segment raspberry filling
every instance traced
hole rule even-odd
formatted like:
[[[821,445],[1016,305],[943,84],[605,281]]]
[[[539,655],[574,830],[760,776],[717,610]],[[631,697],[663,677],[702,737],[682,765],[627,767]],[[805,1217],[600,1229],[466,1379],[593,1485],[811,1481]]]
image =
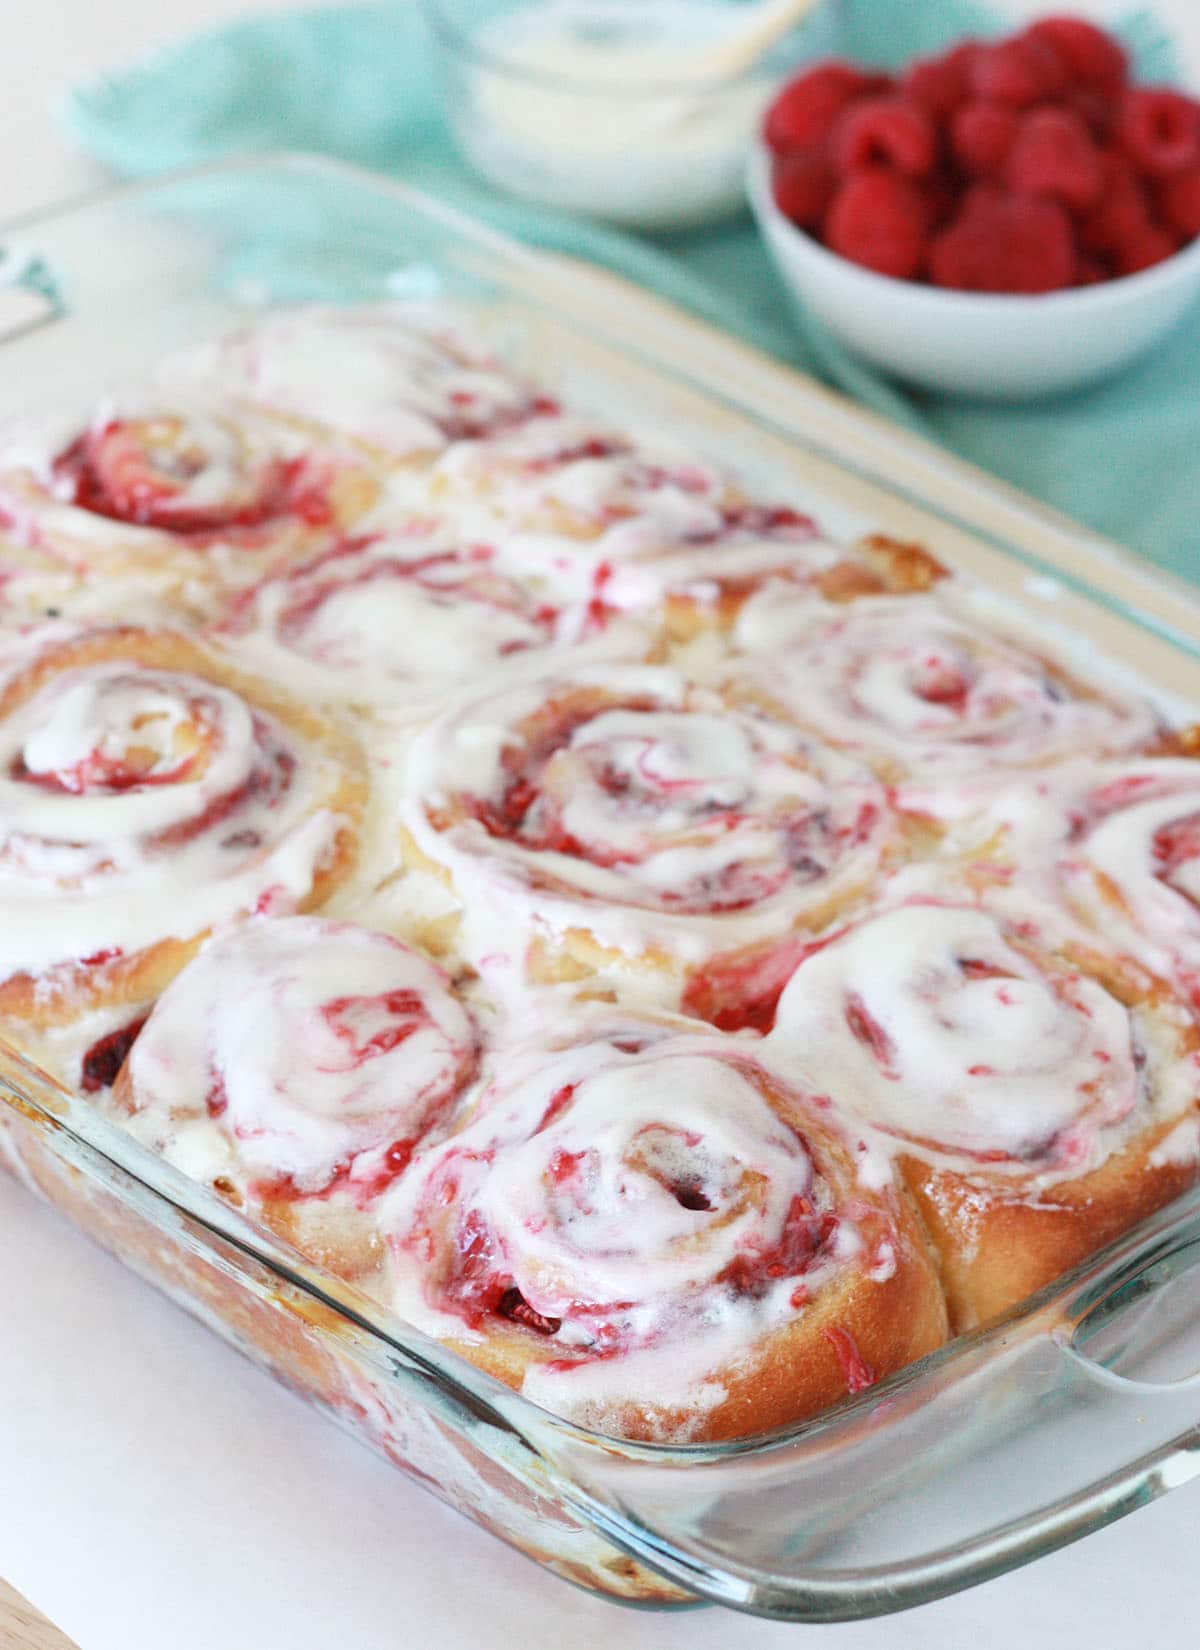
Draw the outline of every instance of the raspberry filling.
[[[485,545],[463,550],[438,550],[412,558],[379,552],[373,539],[359,539],[342,544],[290,578],[295,593],[279,608],[273,625],[281,641],[296,651],[333,664],[352,664],[351,644],[363,641],[352,621],[344,629],[344,646],[338,646],[338,624],[325,617],[336,603],[346,605],[350,621],[362,595],[377,597],[384,613],[392,580],[418,591],[432,612],[453,610],[466,604],[509,621],[497,627],[496,654],[501,658],[551,641],[560,612],[552,604],[535,601],[525,589],[492,568],[493,554]],[[390,636],[386,640],[394,650],[396,637]]]
[[[504,1245],[481,1212],[467,1208],[458,1225],[450,1272],[440,1280],[439,1301],[475,1331],[493,1317],[505,1318],[546,1337],[556,1334],[568,1314],[573,1324],[584,1329],[602,1356],[627,1351],[636,1338],[628,1323],[637,1303],[633,1300],[595,1301],[573,1299],[561,1316],[542,1311],[528,1301],[505,1262]],[[711,1282],[736,1298],[759,1299],[783,1280],[801,1279],[832,1254],[841,1222],[838,1214],[817,1208],[810,1195],[796,1194],[788,1206],[779,1237],[765,1244],[747,1243]],[[547,1158],[544,1182],[548,1202],[547,1223],[565,1233],[591,1217],[605,1179],[605,1167],[595,1152],[553,1152]],[[636,1145],[629,1161],[634,1172],[647,1173],[687,1214],[711,1215],[718,1226],[728,1223],[744,1206],[746,1188],[710,1180],[702,1173],[670,1173],[655,1164],[652,1144],[642,1157]],[[451,1175],[441,1187],[439,1196],[448,1203],[458,1195],[458,1181]],[[684,1150],[701,1148],[699,1137],[683,1137]],[[663,1155],[672,1156],[670,1141]]]
[[[78,508],[120,522],[199,539],[220,532],[260,528],[280,517],[291,516],[317,527],[332,519],[323,481],[308,458],[251,458],[223,425],[192,430],[178,417],[138,421],[112,420],[79,436],[53,461],[54,480]]]
[[[1169,882],[1179,892],[1190,898],[1194,898],[1194,894],[1181,879],[1180,873],[1193,868],[1200,859],[1200,812],[1193,812],[1160,828],[1152,838],[1152,853],[1157,875]]]
[[[531,854],[575,861],[622,874],[622,897],[669,911],[697,914],[742,911],[789,888],[817,885],[874,836],[881,812],[874,795],[836,795],[807,765],[807,753],[796,739],[788,749],[761,746],[755,720],[721,716],[714,710],[667,709],[650,697],[561,699],[505,748],[500,760],[499,784],[490,796],[466,795],[461,805],[491,838],[514,843]]]
[[[775,1109],[783,1096],[757,1064],[671,1037],[626,1054],[620,1029],[600,1042],[575,1046],[494,1084],[471,1125],[437,1149],[421,1177],[400,1191],[392,1237],[393,1255],[426,1300],[476,1333],[503,1318],[544,1338],[559,1337],[564,1367],[622,1356],[732,1314],[764,1329],[787,1321],[860,1246],[798,1121]]]
[[[81,1065],[81,1088],[88,1093],[96,1093],[112,1087],[129,1052],[146,1022],[146,1016],[142,1016],[96,1040],[84,1054]]]
[[[204,755],[216,738],[219,717],[214,700],[202,693],[147,695],[145,681],[133,674],[111,674],[94,702],[94,726],[103,729],[99,743],[86,746],[86,738],[72,749],[37,732],[13,758],[8,773],[12,779],[71,796],[110,795],[137,789],[185,782],[203,763]]]

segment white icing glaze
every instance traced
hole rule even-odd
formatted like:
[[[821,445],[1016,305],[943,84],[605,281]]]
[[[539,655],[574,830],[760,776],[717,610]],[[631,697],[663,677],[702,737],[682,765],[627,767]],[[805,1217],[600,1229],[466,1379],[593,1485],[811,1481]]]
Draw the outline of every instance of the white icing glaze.
[[[209,389],[167,382],[151,391],[130,392],[99,402],[82,425],[58,418],[10,430],[0,445],[0,500],[26,542],[41,544],[68,557],[90,548],[116,555],[139,544],[174,543],[205,545],[214,538],[262,531],[273,522],[318,517],[333,474],[334,459],[309,452],[295,432],[253,417]]]
[[[417,1158],[381,1210],[391,1247],[391,1302],[408,1320],[435,1334],[478,1338],[482,1320],[514,1315],[512,1289],[520,1291],[514,1320],[531,1307],[564,1362],[530,1370],[525,1391],[561,1414],[593,1413],[622,1402],[695,1405],[697,1414],[724,1396],[720,1373],[745,1357],[761,1336],[798,1314],[831,1276],[861,1256],[862,1237],[815,1166],[803,1139],[768,1105],[749,1054],[718,1038],[692,1035],[676,1038],[625,1027],[550,1055],[530,1048],[507,1053],[467,1126]],[[643,1381],[647,1362],[658,1372],[653,1383]]]
[[[245,910],[267,895],[283,907],[306,894],[337,833],[338,822],[319,805],[323,761],[273,721],[229,690],[202,678],[119,660],[64,669],[13,710],[0,729],[0,972],[39,974],[56,964],[119,949],[129,954],[168,937],[186,938]]]
[[[403,1146],[405,1156],[471,1076],[477,1043],[472,1023],[441,970],[392,938],[347,924],[297,917],[253,921],[210,940],[161,997],[130,1055],[132,1132],[190,1173],[271,1182],[288,1177],[300,1192],[321,1190],[340,1169],[351,1183],[371,1181],[387,1168],[383,1154]]]
[[[484,546],[460,547],[436,537],[435,525],[417,521],[407,533],[347,541],[301,565],[279,572],[242,597],[216,631],[257,667],[330,700],[427,715],[453,692],[473,688],[483,673],[498,679],[528,670],[550,650],[583,646],[587,632],[606,628],[585,609],[561,610],[542,599],[535,588],[497,569],[494,553]],[[619,639],[614,633],[603,646],[607,650],[645,643],[628,635],[628,625]]]
[[[1001,766],[1032,766],[1088,751],[1098,754],[1130,748],[1153,735],[1156,721],[1143,701],[1122,703],[1075,690],[1038,655],[962,619],[940,596],[873,597],[854,601],[831,617],[827,606],[778,586],[768,586],[746,604],[736,625],[735,642],[746,654],[765,659],[763,678],[806,723],[836,742],[864,753],[875,752],[928,779],[952,777]]]
[[[1101,985],[1066,968],[1047,969],[1016,948],[995,919],[979,909],[923,903],[907,905],[861,922],[804,960],[783,993],[769,1042],[786,1070],[796,1069],[837,1104],[899,1140],[975,1159],[992,1169],[999,1158],[1041,1169],[1087,1170],[1106,1156],[1115,1132],[1132,1114],[1142,1095],[1131,1015]]]
[[[820,539],[812,519],[795,510],[747,503],[719,470],[682,445],[656,436],[643,440],[570,415],[537,418],[496,439],[453,443],[434,467],[430,488],[437,507],[456,522],[462,538],[488,545],[500,566],[518,576],[538,581],[561,602],[594,601],[624,609],[646,608],[670,592],[714,600],[722,580],[745,580],[787,568],[794,578],[811,578],[845,558],[845,552]],[[384,505],[380,519],[387,520],[393,507]]]
[[[887,832],[883,793],[854,762],[817,746],[792,726],[737,707],[666,668],[613,666],[574,671],[451,713],[417,738],[410,753],[402,817],[424,852],[451,867],[471,932],[466,940],[475,958],[511,953],[529,928],[556,931],[586,923],[604,942],[639,951],[658,944],[688,957],[781,928],[870,875]],[[566,719],[563,732],[548,739],[545,706],[558,704]]]
[[[1182,759],[1161,759],[1106,766],[1099,770],[1086,797],[1073,799],[1077,828],[1071,831],[1069,807],[1062,826],[1067,835],[1058,868],[1071,898],[1109,939],[1125,946],[1163,976],[1181,975],[1193,993],[1200,985],[1200,762]]]
[[[488,357],[470,351],[452,337],[441,314],[422,307],[396,304],[347,308],[319,307],[285,312],[226,337],[196,353],[190,366],[200,379],[273,412],[359,440],[402,458],[439,450],[453,437],[501,427],[535,410],[535,392]]]

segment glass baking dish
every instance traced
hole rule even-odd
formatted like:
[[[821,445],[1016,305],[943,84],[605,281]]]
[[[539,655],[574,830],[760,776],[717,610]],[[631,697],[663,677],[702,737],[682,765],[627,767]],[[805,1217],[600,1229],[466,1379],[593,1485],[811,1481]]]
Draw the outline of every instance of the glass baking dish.
[[[1200,1188],[1163,1211],[1010,1315],[799,1427],[731,1444],[680,1447],[620,1443],[556,1419],[393,1318],[384,1308],[291,1251],[147,1151],[10,1049],[0,1044],[0,1161],[88,1232],[258,1362],[477,1522],[564,1577],[625,1602],[667,1606],[707,1599],[786,1620],[833,1621],[900,1610],[986,1579],[1084,1535],[1200,1473]],[[924,540],[939,556],[1023,603],[1036,627],[1082,639],[1174,699],[1200,704],[1200,600],[1196,593],[718,333],[596,271],[531,254],[405,188],[329,162],[283,157],[223,164],[95,197],[0,229],[0,417],[63,404],[261,307],[309,299],[348,301],[440,292],[472,304],[509,355],[580,402],[651,410],[736,462],[802,489],[835,534],[871,527]]]

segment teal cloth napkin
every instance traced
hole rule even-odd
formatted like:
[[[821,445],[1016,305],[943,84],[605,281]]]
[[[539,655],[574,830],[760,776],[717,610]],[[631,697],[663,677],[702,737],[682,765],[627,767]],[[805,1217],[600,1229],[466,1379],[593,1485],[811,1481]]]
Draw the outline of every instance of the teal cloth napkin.
[[[666,238],[634,236],[499,197],[467,171],[455,155],[440,105],[433,46],[417,5],[398,0],[393,4],[352,6],[243,21],[164,50],[141,63],[74,89],[62,110],[75,139],[116,172],[140,178],[227,152],[284,147],[324,152],[399,176],[536,245],[592,258],[784,358],[807,367],[865,403],[950,447],[1101,531],[1142,550],[1164,566],[1200,581],[1200,309],[1149,358],[1096,391],[1014,407],[968,402],[907,391],[854,359],[810,320],[798,323],[748,216],[725,227]],[[995,14],[966,0],[837,0],[814,15],[795,40],[797,58],[834,53],[890,68],[966,33],[991,33],[1004,26]],[[1121,29],[1143,79],[1166,78],[1174,67],[1170,41],[1150,16],[1137,12]]]

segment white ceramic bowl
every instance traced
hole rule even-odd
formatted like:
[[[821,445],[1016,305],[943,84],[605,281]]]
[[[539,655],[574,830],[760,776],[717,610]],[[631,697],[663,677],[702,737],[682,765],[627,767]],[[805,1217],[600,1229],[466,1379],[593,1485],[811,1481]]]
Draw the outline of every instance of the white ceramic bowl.
[[[1070,391],[1109,376],[1162,339],[1200,295],[1200,239],[1151,270],[1105,283],[1048,294],[1016,296],[962,293],[881,276],[831,252],[784,217],[771,197],[769,153],[759,144],[750,160],[748,187],[752,207],[780,275],[799,305],[816,316],[849,350],[887,372],[923,387],[979,398],[1017,400]]]

